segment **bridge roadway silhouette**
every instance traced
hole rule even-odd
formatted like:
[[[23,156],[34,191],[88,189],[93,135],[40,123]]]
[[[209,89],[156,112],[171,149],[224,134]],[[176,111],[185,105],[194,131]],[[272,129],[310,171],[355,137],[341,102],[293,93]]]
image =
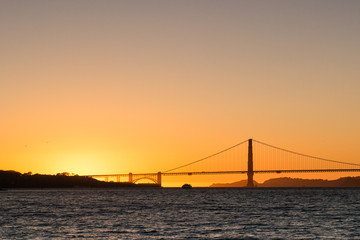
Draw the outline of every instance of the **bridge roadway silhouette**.
[[[279,173],[302,173],[325,172],[360,172],[360,164],[337,161],[320,158],[291,151],[280,148],[258,141],[252,139],[248,139],[248,140],[204,158],[181,166],[168,170],[164,172],[150,173],[136,173],[110,174],[82,175],[84,176],[96,178],[105,178],[105,181],[108,181],[109,177],[116,177],[118,183],[120,182],[120,178],[126,178],[129,180],[127,182],[135,183],[140,180],[145,179],[153,181],[155,185],[161,186],[163,176],[181,176],[202,175],[237,174],[247,174],[248,179],[247,183],[247,187],[254,187],[254,182],[253,178],[254,174]],[[255,141],[266,146],[270,147],[290,153],[295,154],[312,159],[322,160],[324,161],[341,164],[356,166],[359,168],[346,168],[304,169],[283,169],[279,170],[275,169],[271,170],[254,170],[253,167],[254,158],[253,155],[253,141]],[[225,152],[246,142],[248,142],[247,165],[247,170],[237,170],[215,171],[187,171],[173,172],[173,171],[193,164],[207,159]]]

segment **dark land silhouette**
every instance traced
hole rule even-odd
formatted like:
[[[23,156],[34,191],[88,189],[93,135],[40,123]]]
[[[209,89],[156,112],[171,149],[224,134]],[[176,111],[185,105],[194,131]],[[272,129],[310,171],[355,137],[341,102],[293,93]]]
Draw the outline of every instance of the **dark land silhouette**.
[[[119,187],[161,187],[154,184],[140,184],[130,183],[108,182],[100,181],[90,177],[80,176],[76,175],[71,177],[68,173],[59,173],[55,175],[46,175],[26,173],[23,174],[19,172],[13,171],[8,171],[0,170],[0,188],[64,188],[68,188],[85,187],[89,188],[94,187],[98,187],[103,188],[110,187],[114,188]]]
[[[360,187],[360,177],[346,177],[340,178],[336,180],[311,179],[306,179],[294,178],[285,177],[279,178],[270,179],[262,183],[258,183],[254,181],[254,186],[257,187]],[[247,180],[244,180],[231,183],[213,183],[210,187],[247,187]]]
[[[160,185],[154,184],[138,184],[126,182],[105,182],[89,177],[76,175],[72,176],[67,173],[59,173],[55,175],[47,175],[27,173],[22,174],[22,173],[15,171],[8,171],[0,170],[0,189],[13,188],[92,188],[105,188],[112,187],[110,188],[129,187],[160,187]],[[282,178],[276,178],[270,179],[261,184],[254,181],[254,186],[257,187],[360,187],[360,177],[345,177],[334,180],[312,179],[305,179],[284,177]],[[247,187],[247,180],[242,180],[231,183],[213,183],[210,187]]]

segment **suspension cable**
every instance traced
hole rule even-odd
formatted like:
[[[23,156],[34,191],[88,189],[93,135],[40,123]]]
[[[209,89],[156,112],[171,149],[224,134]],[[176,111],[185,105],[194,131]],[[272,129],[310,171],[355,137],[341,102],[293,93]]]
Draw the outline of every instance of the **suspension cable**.
[[[236,147],[248,141],[249,140],[246,140],[242,142],[228,148],[223,150],[216,153],[203,158],[189,163],[172,169],[162,172],[165,173],[172,171],[188,166],[210,158],[220,154]]]
[[[305,157],[307,157],[323,161],[331,162],[336,163],[345,164],[349,165],[360,166],[360,164],[344,162],[340,161],[331,160],[318,157],[313,156],[300,153],[288,150],[278,147],[265,143],[262,142],[257,140],[253,139],[253,141],[266,146],[273,148],[290,153],[298,155]]]

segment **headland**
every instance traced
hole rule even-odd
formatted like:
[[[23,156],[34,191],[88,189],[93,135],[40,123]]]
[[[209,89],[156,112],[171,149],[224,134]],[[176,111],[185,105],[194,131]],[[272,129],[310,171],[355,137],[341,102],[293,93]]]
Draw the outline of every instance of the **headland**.
[[[360,177],[343,177],[335,180],[313,179],[307,179],[295,178],[283,177],[281,178],[275,178],[267,180],[263,183],[258,183],[254,181],[255,187],[260,187],[264,188],[269,187],[360,187]],[[215,183],[209,186],[211,187],[247,187],[247,180],[244,180],[231,183]]]
[[[15,171],[8,171],[0,170],[0,189],[15,188],[110,188],[133,187],[161,187],[160,185],[152,184],[138,184],[126,182],[108,182],[100,181],[96,179],[89,177],[75,175],[71,176],[67,173],[59,173],[55,175],[46,175],[40,174],[22,173]]]

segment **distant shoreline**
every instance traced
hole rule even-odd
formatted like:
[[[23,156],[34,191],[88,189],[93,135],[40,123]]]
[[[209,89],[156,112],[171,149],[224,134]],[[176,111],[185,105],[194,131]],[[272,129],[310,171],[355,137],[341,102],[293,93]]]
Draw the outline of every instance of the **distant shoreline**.
[[[63,187],[41,188],[0,188],[0,192],[15,191],[67,191],[65,190],[74,191],[98,191],[107,190],[111,191],[112,190],[116,191],[127,190],[132,190],[136,191],[144,189],[155,189],[164,190],[169,189],[167,190],[176,189],[181,190],[181,187],[165,187],[151,186],[145,187],[139,186],[140,187],[134,187],[79,187],[81,188],[75,187]],[[348,190],[355,189],[360,190],[359,186],[354,187],[350,186],[348,187],[193,187],[193,189],[207,189],[216,191],[221,189],[224,190],[233,190],[250,191],[255,190],[253,191],[260,190],[299,190],[303,189],[310,190],[328,190],[335,189],[333,190],[340,189]]]
[[[360,187],[360,177],[343,177],[336,180],[312,179],[291,178],[287,177],[277,178],[270,179],[262,183],[255,183],[255,188],[347,188],[351,187],[353,188]],[[239,187],[247,187],[247,180],[243,180],[238,182],[228,183],[215,183],[209,186],[215,188],[225,188],[230,187],[228,188]]]
[[[128,188],[165,188],[157,184],[138,184],[127,182],[105,182],[89,177],[75,175],[70,177],[67,173],[63,173],[54,175],[46,175],[26,173],[22,174],[15,171],[6,171],[0,170],[0,190],[13,189],[93,189],[107,189]],[[255,186],[248,189],[265,188],[360,188],[360,177],[345,177],[334,180],[312,179],[304,179],[283,177],[285,178],[276,178],[270,179],[262,183],[254,183]],[[247,188],[247,180],[237,181],[239,182],[227,183],[215,183],[207,187],[201,187],[204,188]]]
[[[157,184],[138,184],[127,182],[106,182],[97,180],[93,178],[75,175],[76,176],[70,176],[66,173],[62,173],[54,175],[46,175],[26,173],[24,174],[14,171],[6,171],[0,170],[0,189],[45,189],[60,188],[69,189],[102,188],[160,188],[161,186]]]

